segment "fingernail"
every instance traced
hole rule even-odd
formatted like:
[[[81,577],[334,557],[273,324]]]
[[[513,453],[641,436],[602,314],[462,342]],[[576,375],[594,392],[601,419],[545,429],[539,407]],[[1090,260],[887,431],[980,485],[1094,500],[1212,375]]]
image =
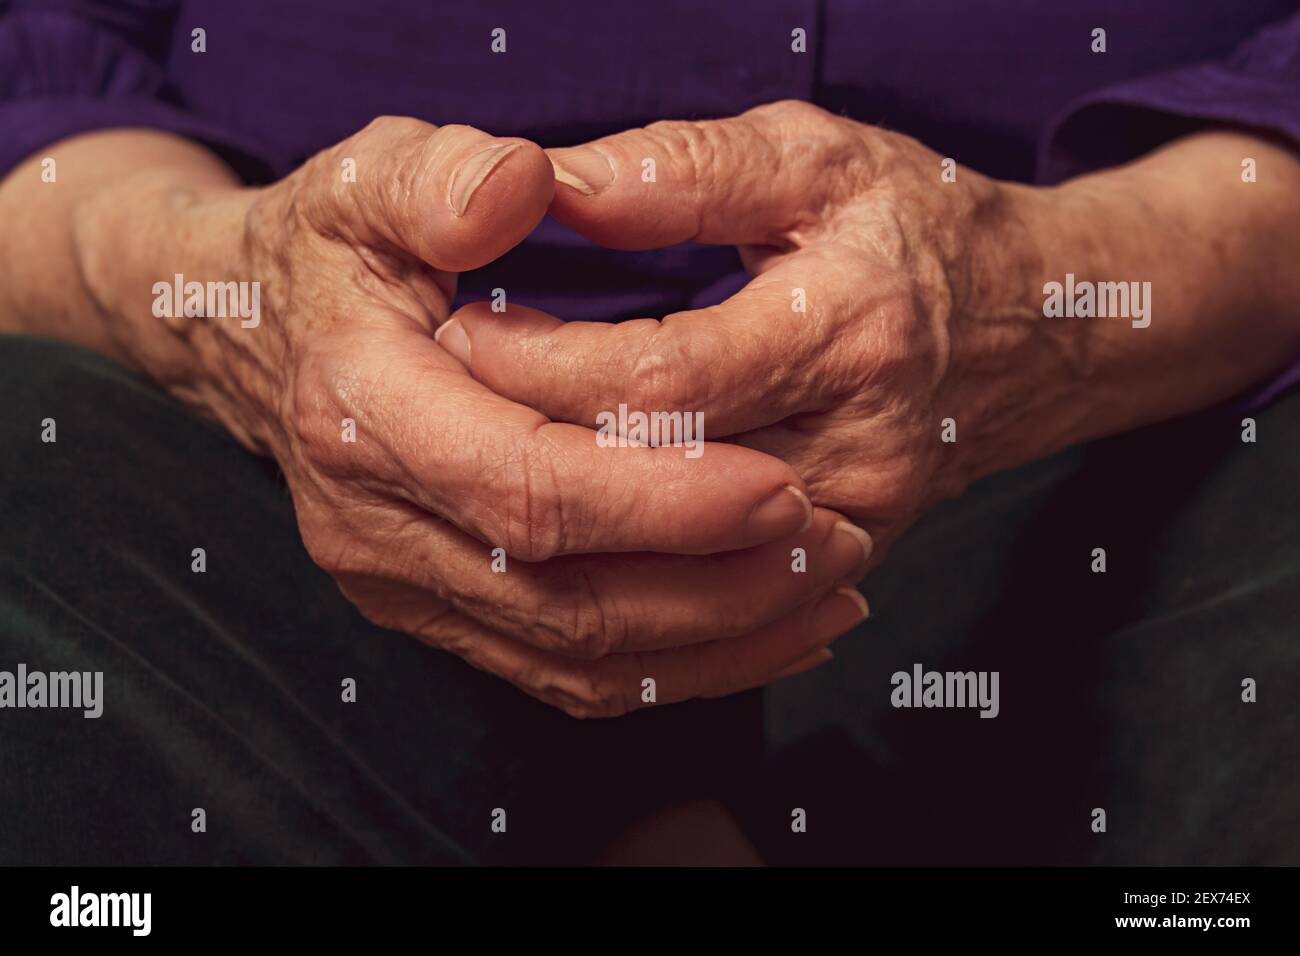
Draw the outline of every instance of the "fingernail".
[[[821,648],[802,657],[777,673],[771,678],[773,682],[797,675],[812,669],[833,659],[833,654],[829,648]]]
[[[866,600],[856,588],[842,585],[824,596],[813,609],[808,634],[820,643],[828,643],[839,638],[866,619],[869,615],[869,607]]]
[[[873,550],[873,540],[867,532],[854,524],[844,520],[836,521],[834,538],[837,550],[843,552],[836,555],[845,574],[857,568],[864,568]]]
[[[769,539],[808,529],[813,519],[813,507],[807,495],[793,485],[786,485],[771,496],[755,506],[748,519],[749,530],[756,538]]]
[[[588,195],[594,195],[609,186],[614,178],[614,170],[608,158],[597,149],[586,147],[552,149],[548,153],[554,168],[556,181]]]
[[[520,143],[501,144],[493,145],[471,155],[453,172],[448,188],[448,202],[456,216],[463,216],[473,195],[496,167],[511,153],[520,148]]]
[[[442,324],[435,333],[434,338],[436,343],[452,355],[468,369],[470,369],[471,345],[466,333],[458,320],[452,319]]]
[[[866,598],[856,588],[844,586],[836,589],[833,593],[851,601],[857,610],[858,616],[853,623],[858,623],[870,616],[870,609]]]

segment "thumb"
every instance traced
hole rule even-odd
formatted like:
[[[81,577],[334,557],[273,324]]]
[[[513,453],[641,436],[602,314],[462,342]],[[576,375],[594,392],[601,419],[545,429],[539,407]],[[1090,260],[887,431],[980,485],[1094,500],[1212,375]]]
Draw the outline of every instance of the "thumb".
[[[554,190],[552,167],[540,147],[520,138],[498,138],[466,125],[437,126],[406,117],[382,117],[329,152],[324,173],[330,177],[332,206],[363,240],[386,244],[411,253],[437,269],[461,273],[488,264],[519,243],[536,227],[546,212]],[[340,181],[338,161],[355,160],[355,182]]]
[[[800,101],[784,101],[755,108],[737,117],[711,121],[666,121],[606,137],[581,146],[548,150],[558,184],[550,212],[557,219],[600,245],[624,249],[658,248],[686,241],[742,245],[777,244],[821,208],[834,177],[825,174],[849,136],[840,118]]]

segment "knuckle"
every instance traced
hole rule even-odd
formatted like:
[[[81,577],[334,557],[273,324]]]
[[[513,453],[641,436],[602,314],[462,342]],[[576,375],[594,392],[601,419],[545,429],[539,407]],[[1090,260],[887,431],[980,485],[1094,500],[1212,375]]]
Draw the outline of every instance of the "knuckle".
[[[313,562],[319,567],[328,572],[333,572],[336,568],[339,550],[330,537],[320,531],[315,523],[307,521],[300,521],[300,535],[304,548]]]
[[[633,708],[631,698],[621,690],[618,681],[609,679],[602,666],[586,663],[568,664],[538,663],[517,676],[517,684],[535,697],[563,711],[576,719],[588,719],[620,716]]]
[[[617,651],[627,643],[627,622],[617,604],[599,593],[590,572],[583,568],[566,574],[566,579],[555,588],[563,596],[553,601],[548,601],[539,609],[537,620],[538,627],[548,633],[557,652],[583,660],[598,660]]]
[[[281,411],[291,433],[308,452],[315,455],[337,452],[342,436],[342,421],[348,415],[341,399],[346,381],[351,377],[346,367],[332,351],[317,348],[307,350],[296,364],[292,386],[285,392],[287,407]]]
[[[420,203],[421,192],[436,170],[439,144],[445,141],[449,127],[440,128],[409,116],[378,116],[346,143],[346,152],[366,157],[366,164],[383,171],[380,175],[367,177],[362,190],[343,189],[331,164],[331,190],[344,199],[344,208],[364,214],[365,206],[369,206],[391,221],[420,226],[425,220],[410,213]]]
[[[693,411],[702,409],[709,399],[710,385],[708,371],[684,353],[677,337],[665,334],[673,317],[668,316],[630,364],[626,390],[636,409],[649,412],[658,411]]]
[[[938,324],[930,320],[919,300],[920,293],[908,286],[907,279],[897,284],[895,292],[888,291],[889,278],[882,278],[882,313],[888,320],[879,323],[867,332],[867,347],[862,352],[856,368],[857,387],[877,390],[887,388],[913,388],[918,381],[932,382],[945,369],[948,340]]]
[[[356,136],[368,139],[374,138],[381,139],[406,137],[418,132],[426,132],[429,128],[428,124],[408,116],[392,115],[381,115],[372,119]]]
[[[671,156],[678,157],[690,174],[690,179],[701,186],[706,184],[715,166],[719,147],[719,123],[670,120],[656,122],[647,127],[652,142],[664,145]]]
[[[414,633],[416,629],[411,626],[409,622],[393,611],[386,602],[374,602],[354,599],[347,589],[343,587],[343,593],[351,602],[364,619],[371,624],[387,630],[403,631]]]
[[[585,720],[596,716],[581,702],[567,695],[545,694],[541,698],[564,712],[568,716],[577,720]]]
[[[569,715],[578,719],[608,718],[622,716],[631,709],[627,695],[621,692],[616,683],[603,679],[596,671],[585,669],[567,676],[564,681],[553,688],[558,705]]]
[[[904,453],[876,462],[869,468],[852,468],[835,479],[824,483],[823,492],[832,506],[853,514],[855,522],[868,528],[874,539],[880,526],[893,526],[911,512],[919,498],[916,464]]]
[[[545,443],[532,447],[521,448],[503,468],[501,507],[494,511],[486,536],[513,557],[530,562],[545,561],[563,552],[566,542],[566,516],[552,456]]]
[[[349,574],[360,573],[368,569],[361,559],[361,549],[344,534],[337,532],[332,525],[305,515],[299,522],[300,536],[304,547],[312,561],[338,581]]]
[[[821,108],[804,100],[788,98],[757,106],[747,111],[750,116],[756,118],[804,121],[821,120],[832,116]]]
[[[831,166],[843,172],[862,163],[862,126],[813,104],[800,100],[787,99],[756,107],[743,116],[756,127],[779,127],[783,148],[780,163],[782,167],[796,162],[803,165]]]

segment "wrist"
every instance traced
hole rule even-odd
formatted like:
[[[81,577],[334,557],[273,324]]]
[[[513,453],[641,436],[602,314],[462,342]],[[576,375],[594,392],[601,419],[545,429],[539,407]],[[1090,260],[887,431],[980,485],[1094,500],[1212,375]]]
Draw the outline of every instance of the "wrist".
[[[102,189],[74,209],[74,243],[82,283],[97,308],[114,353],[153,378],[172,395],[200,413],[219,420],[244,446],[261,453],[268,450],[275,361],[266,355],[270,326],[261,320],[261,278],[251,275],[245,232],[246,214],[256,192],[227,182],[169,179],[164,171],[151,171]]]
[[[1086,394],[1091,382],[1090,353],[1080,325],[1051,324],[1044,316],[1044,285],[1055,278],[1063,263],[1078,260],[1080,250],[1067,246],[1062,230],[1060,198],[1055,189],[994,182],[990,198],[965,230],[972,239],[958,268],[948,270],[956,276],[949,319],[951,354],[941,402],[941,414],[956,420],[958,439],[955,455],[950,456],[953,489],[961,489],[977,479],[1051,454],[1077,441],[1088,416],[1079,397]],[[1080,271],[1089,272],[1092,266],[1079,265]]]
[[[1300,191],[1300,163],[1289,153],[1255,137],[1216,131],[1186,138],[1131,164],[1042,189],[1002,184],[1005,216],[974,229],[982,259],[955,314],[953,376],[958,394],[952,407],[973,410],[968,469],[973,478],[1032,460],[1074,444],[1186,414],[1226,400],[1264,378],[1300,353],[1300,329],[1292,304],[1300,295],[1290,263],[1300,253],[1294,228]],[[1257,157],[1270,181],[1246,182],[1241,176],[1241,156]]]
[[[1076,307],[1063,315],[1043,315],[1042,326],[1073,373],[1075,415],[1061,445],[1113,434],[1187,414],[1230,399],[1280,368],[1300,351],[1300,327],[1293,306],[1300,294],[1291,264],[1300,251],[1293,222],[1300,216],[1300,164],[1291,153],[1250,135],[1214,130],[1175,141],[1133,163],[1073,180],[1037,193],[1044,209],[1041,228],[1044,282],[1060,283],[1065,304],[1072,275]],[[1266,171],[1266,181],[1248,182],[1242,176],[1242,157],[1256,157]]]

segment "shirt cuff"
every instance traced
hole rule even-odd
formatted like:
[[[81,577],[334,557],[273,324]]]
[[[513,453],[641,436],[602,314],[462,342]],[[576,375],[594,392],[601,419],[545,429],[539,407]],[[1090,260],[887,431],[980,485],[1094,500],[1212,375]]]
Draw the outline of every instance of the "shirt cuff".
[[[1207,127],[1230,126],[1272,134],[1300,152],[1300,32],[1300,26],[1285,25],[1291,30],[1267,31],[1231,61],[1206,63],[1121,83],[1095,91],[1075,100],[1048,127],[1039,146],[1038,181],[1052,184],[1079,174],[1128,162],[1173,139]]]
[[[1053,183],[1088,172],[1125,163],[1179,137],[1211,126],[1229,126],[1270,133],[1300,153],[1300,93],[1293,84],[1242,74],[1221,64],[1207,64],[1108,88],[1078,99],[1048,128],[1039,151],[1038,181]],[[1295,356],[1287,368],[1230,402],[1231,407],[1245,411],[1261,408],[1300,384],[1300,356]]]

